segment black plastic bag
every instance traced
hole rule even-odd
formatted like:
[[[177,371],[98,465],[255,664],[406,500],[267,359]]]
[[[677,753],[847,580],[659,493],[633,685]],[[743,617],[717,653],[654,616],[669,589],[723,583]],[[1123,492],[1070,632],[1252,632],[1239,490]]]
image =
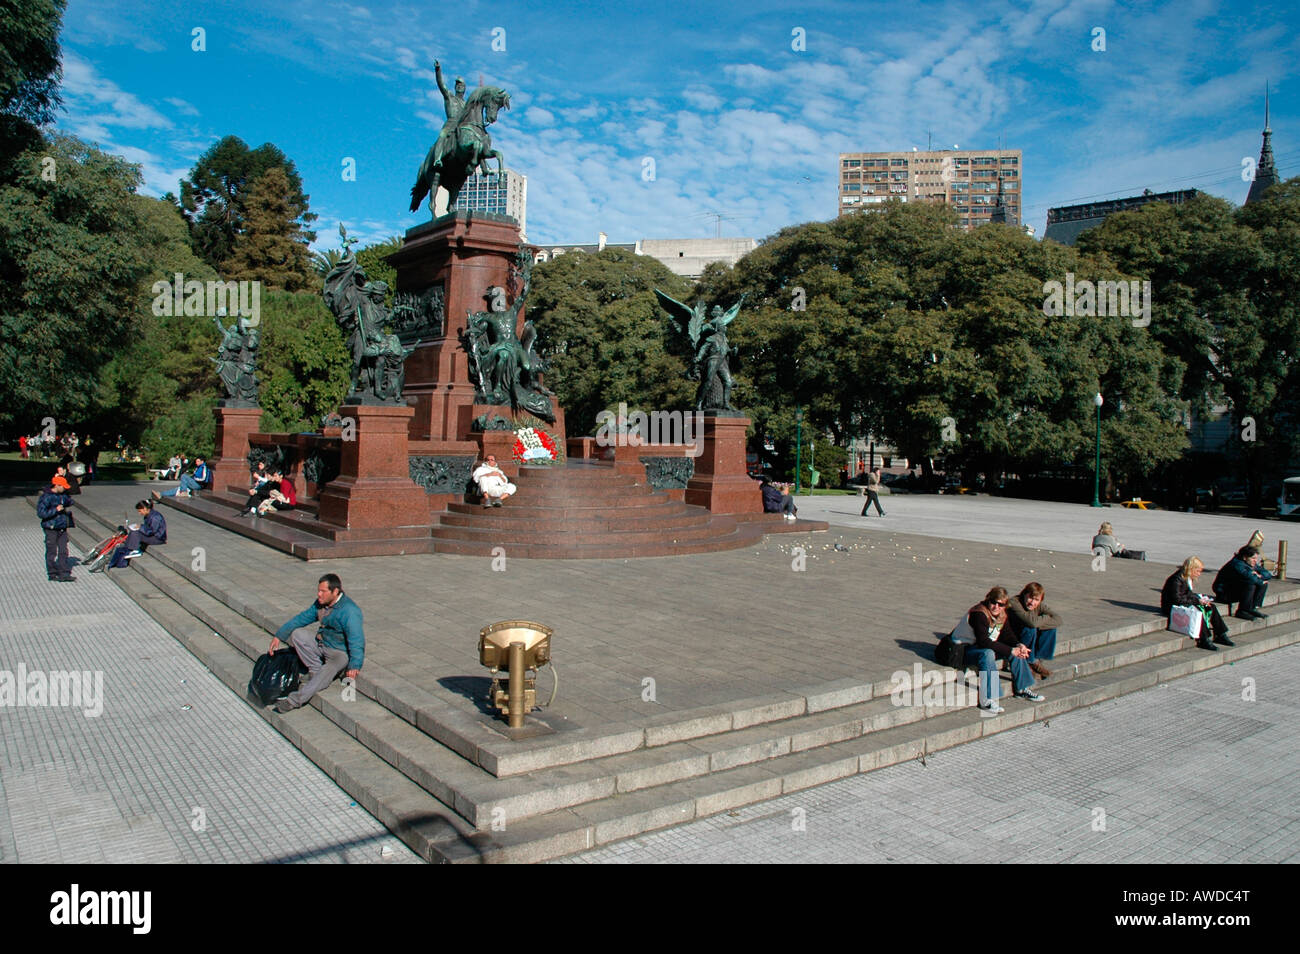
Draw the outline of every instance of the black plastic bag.
[[[299,688],[300,678],[305,671],[297,654],[291,647],[285,647],[273,655],[264,653],[255,663],[248,687],[249,696],[264,706],[268,706]]]

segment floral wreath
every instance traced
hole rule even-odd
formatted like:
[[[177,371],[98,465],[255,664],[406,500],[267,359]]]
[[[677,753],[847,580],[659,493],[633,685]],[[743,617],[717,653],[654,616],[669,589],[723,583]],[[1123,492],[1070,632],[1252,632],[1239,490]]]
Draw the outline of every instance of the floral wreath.
[[[516,431],[517,438],[515,442],[512,455],[515,460],[525,463],[539,460],[554,461],[557,457],[557,449],[554,439],[544,430],[532,427],[527,427]]]

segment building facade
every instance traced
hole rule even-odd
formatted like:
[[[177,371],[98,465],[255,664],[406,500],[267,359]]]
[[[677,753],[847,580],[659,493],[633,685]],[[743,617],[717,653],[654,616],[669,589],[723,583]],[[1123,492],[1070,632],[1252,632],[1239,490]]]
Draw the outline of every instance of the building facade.
[[[1049,209],[1044,239],[1050,239],[1065,245],[1074,245],[1080,234],[1099,225],[1110,215],[1139,208],[1151,202],[1165,202],[1176,205],[1188,202],[1199,194],[1199,190],[1190,189],[1163,193],[1155,193],[1148,191],[1141,195]]]
[[[507,168],[500,174],[492,172],[485,175],[479,172],[467,179],[452,210],[490,213],[508,216],[515,219],[519,224],[522,238],[526,239],[526,221],[527,177]]]
[[[743,256],[757,247],[757,241],[752,238],[660,239],[641,239],[634,243],[609,243],[605,233],[600,233],[597,242],[592,244],[570,244],[539,247],[534,256],[535,261],[547,261],[565,254],[581,252],[594,253],[609,248],[623,249],[658,260],[676,274],[694,280],[699,278],[708,264],[718,261],[731,267]]]
[[[968,230],[995,220],[1018,226],[1021,222],[1022,154],[1020,150],[950,150],[845,153],[839,155],[839,187],[837,215],[873,208],[891,200],[936,202],[952,206],[958,215],[961,227]]]

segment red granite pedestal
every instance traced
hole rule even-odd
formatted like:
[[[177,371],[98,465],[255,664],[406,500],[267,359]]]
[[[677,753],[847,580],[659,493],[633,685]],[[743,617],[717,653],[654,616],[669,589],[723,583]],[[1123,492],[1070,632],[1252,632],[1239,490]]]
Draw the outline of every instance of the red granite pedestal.
[[[519,226],[509,219],[487,218],[463,211],[408,230],[402,249],[387,258],[397,272],[396,291],[418,295],[437,285],[443,288],[445,323],[442,336],[419,342],[405,365],[404,397],[416,408],[410,427],[411,440],[465,440],[469,434],[461,428],[461,409],[474,404],[475,387],[470,378],[467,354],[459,339],[467,324],[467,313],[486,311],[491,305],[487,291],[493,286],[509,288],[520,241]],[[521,308],[516,334],[522,332],[524,316]]]
[[[263,411],[260,407],[247,408],[219,406],[213,409],[216,420],[215,460],[210,462],[213,472],[213,492],[232,490],[244,494],[249,486],[248,456],[250,443],[249,435],[258,432]]]
[[[705,507],[714,513],[742,514],[749,513],[762,513],[762,501],[757,482],[747,475],[746,436],[750,422],[749,418],[727,418],[706,416],[704,420],[702,453],[695,461],[694,476],[688,481],[685,493],[685,503]]]
[[[387,529],[413,531],[422,528],[426,534],[430,524],[424,490],[410,479],[407,432],[414,410],[406,406],[344,405],[339,414],[356,422],[355,440],[343,440],[339,476],[327,484],[320,497],[319,519],[323,523],[353,531]],[[335,539],[347,539],[345,534],[333,534]]]

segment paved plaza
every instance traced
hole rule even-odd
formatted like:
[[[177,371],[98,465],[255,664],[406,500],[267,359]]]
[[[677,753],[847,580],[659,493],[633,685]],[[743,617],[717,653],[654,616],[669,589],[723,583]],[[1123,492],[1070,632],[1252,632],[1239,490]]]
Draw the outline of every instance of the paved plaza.
[[[1246,543],[1253,529],[1262,528],[1266,538],[1265,556],[1276,557],[1278,538],[1300,540],[1300,524],[1216,514],[1129,508],[1116,504],[1095,509],[1089,505],[974,495],[896,494],[880,497],[886,516],[881,519],[872,508],[868,517],[860,516],[864,497],[830,494],[798,497],[799,516],[830,522],[833,527],[892,531],[968,541],[1036,548],[1074,554],[1086,554],[1102,520],[1112,523],[1118,540],[1131,549],[1147,551],[1149,560],[1176,565],[1191,554],[1201,555],[1207,564],[1221,565],[1232,552]]]
[[[250,709],[104,575],[76,570],[77,584],[47,582],[43,565],[44,537],[31,506],[19,497],[0,498],[0,531],[9,544],[0,551],[0,669],[15,672],[21,663],[29,673],[71,670],[103,674],[101,715],[87,715],[94,707],[0,707],[0,861],[23,863],[221,862],[386,863],[419,860],[404,844],[361,808],[312,762]]]
[[[643,560],[555,561],[507,559],[501,573],[486,559],[437,554],[305,563],[166,508],[170,543],[145,558],[193,567],[273,627],[310,602],[320,573],[335,571],[366,614],[367,660],[482,718],[472,698],[486,681],[473,649],[479,627],[502,618],[535,618],[554,627],[562,691],[548,718],[604,732],[729,701],[768,698],[846,680],[873,681],[929,657],[935,638],[995,582],[1014,588],[1037,578],[1072,632],[1094,633],[1152,618],[1169,564],[1114,561],[1098,573],[1086,548],[1100,511],[1067,505],[970,497],[886,497],[887,519],[857,517],[862,502],[847,496],[807,498],[800,514],[833,521],[830,533],[778,535],[746,550]],[[16,544],[3,559],[5,669],[103,671],[105,713],[96,719],[62,708],[0,710],[0,850],[6,860],[415,861],[413,855],[104,577],[78,571],[79,583],[61,586],[44,581],[41,534],[29,502],[13,496],[0,501],[0,521]],[[1135,786],[1173,786],[1195,802],[1215,775],[1207,766],[1242,763],[1243,792],[1274,800],[1297,787],[1296,763],[1267,753],[1296,730],[1296,705],[1277,699],[1288,665],[1300,667],[1289,649],[939,754],[920,770],[910,763],[599,851],[590,858],[667,860],[665,844],[682,843],[681,860],[857,860],[978,860],[979,840],[959,839],[930,788],[948,775],[949,799],[976,791],[989,826],[1026,824],[1044,846],[1081,810],[1104,809],[1112,833],[1142,830],[1123,841],[1131,860],[1170,860],[1156,837],[1168,819],[1156,812],[1145,829],[1130,807]],[[1150,538],[1119,531],[1132,545],[1176,555],[1197,550],[1212,566],[1226,559],[1256,524],[1215,516],[1148,513]],[[137,485],[93,485],[77,500],[108,519],[119,520],[144,491]],[[1282,860],[1296,853],[1296,831],[1290,821],[1262,826],[1279,835],[1276,845],[1249,842],[1252,858]],[[1259,669],[1259,699],[1244,711],[1218,688]],[[894,814],[871,813],[869,825],[833,814],[865,803],[891,804]],[[1115,707],[1173,698],[1175,715],[1140,708],[1123,717]],[[1188,729],[1175,716],[1190,700],[1205,719]],[[1197,746],[1204,760],[1177,761],[1180,741]],[[1263,522],[1270,549],[1291,525]],[[711,856],[717,836],[736,843],[736,854]],[[1077,724],[1083,741],[1060,746],[1062,728]],[[832,829],[845,839],[839,848],[817,839]],[[1062,856],[1089,860],[1086,840]],[[292,813],[304,801],[313,806],[310,822]],[[1023,755],[1028,761],[1010,770],[1003,761]],[[1002,526],[998,544],[978,541]],[[1011,795],[1027,789],[1028,809]],[[190,830],[201,814],[207,830]]]

